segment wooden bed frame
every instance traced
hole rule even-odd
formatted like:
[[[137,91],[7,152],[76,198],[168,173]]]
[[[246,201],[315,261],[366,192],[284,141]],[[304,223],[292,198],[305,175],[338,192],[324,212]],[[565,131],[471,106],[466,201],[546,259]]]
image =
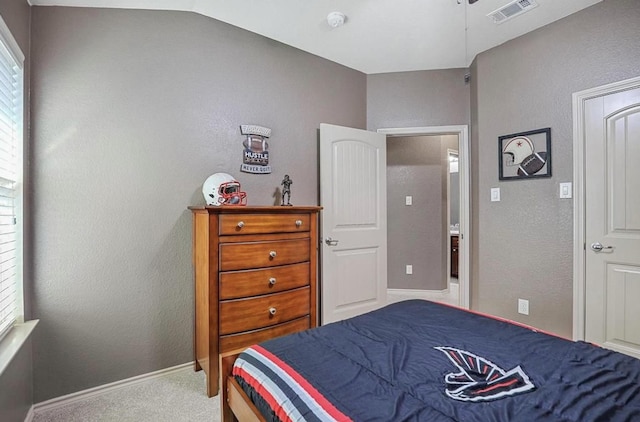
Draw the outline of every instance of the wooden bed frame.
[[[232,422],[236,421],[247,422],[267,422],[231,374],[234,363],[238,356],[244,349],[238,349],[221,355],[220,360],[220,374],[222,387],[220,396],[221,422]]]

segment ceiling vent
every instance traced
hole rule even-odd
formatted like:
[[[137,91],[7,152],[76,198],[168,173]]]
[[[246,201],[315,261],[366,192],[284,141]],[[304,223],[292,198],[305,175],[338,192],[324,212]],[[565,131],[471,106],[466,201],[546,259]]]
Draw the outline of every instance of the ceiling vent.
[[[524,13],[538,6],[535,0],[515,0],[487,15],[487,16],[493,20],[495,24],[500,24],[508,20]]]

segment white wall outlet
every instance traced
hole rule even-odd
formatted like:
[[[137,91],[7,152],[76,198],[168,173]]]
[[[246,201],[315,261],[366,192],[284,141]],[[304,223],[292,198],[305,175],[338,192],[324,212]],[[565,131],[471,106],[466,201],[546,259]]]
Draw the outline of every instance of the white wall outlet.
[[[559,186],[559,197],[564,199],[565,198],[572,198],[572,183],[570,182],[566,182],[564,183],[560,183]]]
[[[412,205],[412,196],[406,196],[405,199],[405,205],[410,206]]]
[[[496,202],[500,201],[500,188],[491,188],[491,200],[492,202]]]
[[[518,311],[520,314],[529,315],[529,301],[525,299],[518,299]]]
[[[412,275],[413,273],[413,269],[412,265],[406,265],[406,274],[408,275]]]

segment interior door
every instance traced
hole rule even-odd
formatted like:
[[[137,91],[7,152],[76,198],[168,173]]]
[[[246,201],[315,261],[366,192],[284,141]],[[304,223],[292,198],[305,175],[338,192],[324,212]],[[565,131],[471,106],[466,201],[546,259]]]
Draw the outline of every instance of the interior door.
[[[640,164],[640,88],[590,99],[585,102],[585,272],[585,340],[640,358],[640,264]]]
[[[386,222],[386,135],[377,133],[326,124],[320,124],[320,200],[323,210],[321,214],[322,238],[322,275],[321,320],[322,324],[344,319],[376,309],[386,304],[387,275]]]

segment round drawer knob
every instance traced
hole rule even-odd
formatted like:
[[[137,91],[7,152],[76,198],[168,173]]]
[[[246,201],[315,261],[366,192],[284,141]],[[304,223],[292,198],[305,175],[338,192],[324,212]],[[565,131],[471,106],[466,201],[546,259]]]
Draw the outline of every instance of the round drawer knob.
[[[276,251],[271,251],[270,250],[269,255],[271,258],[275,258],[277,255]]]
[[[276,278],[273,277],[269,279],[269,284],[271,285],[275,285],[276,283]]]
[[[277,311],[275,307],[272,307],[270,308],[269,309],[270,316],[271,314],[272,316],[276,314],[276,310]]]
[[[302,225],[302,221],[300,220],[296,220],[295,224],[297,227],[301,227]]]
[[[243,221],[239,221],[237,224],[238,229],[239,228],[243,228],[245,224]]]

